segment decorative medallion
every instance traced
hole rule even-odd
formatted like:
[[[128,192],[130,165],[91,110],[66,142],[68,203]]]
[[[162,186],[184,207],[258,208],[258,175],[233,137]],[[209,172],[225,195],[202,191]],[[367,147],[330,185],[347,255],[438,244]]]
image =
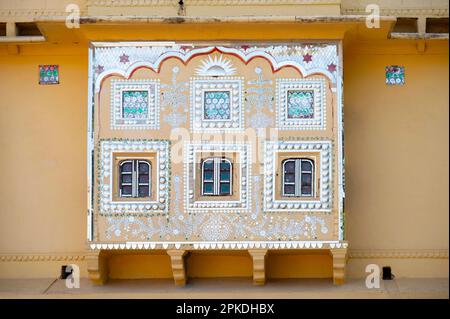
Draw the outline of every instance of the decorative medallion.
[[[229,59],[225,58],[221,55],[219,57],[215,56],[213,57],[209,56],[202,61],[202,66],[197,68],[196,73],[199,76],[229,76],[235,74],[236,70],[232,65],[231,61]]]

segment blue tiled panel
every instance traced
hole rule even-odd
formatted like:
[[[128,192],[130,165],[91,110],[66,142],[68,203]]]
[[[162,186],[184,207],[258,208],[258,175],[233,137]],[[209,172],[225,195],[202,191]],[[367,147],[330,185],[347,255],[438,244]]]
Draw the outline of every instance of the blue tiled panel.
[[[228,120],[231,118],[231,114],[230,91],[205,91],[204,94],[204,120]]]
[[[288,90],[287,93],[287,117],[291,119],[297,119],[314,118],[314,95],[313,91],[297,90]]]
[[[148,91],[123,91],[122,94],[123,103],[122,104],[122,117],[125,119],[144,119],[148,117]]]

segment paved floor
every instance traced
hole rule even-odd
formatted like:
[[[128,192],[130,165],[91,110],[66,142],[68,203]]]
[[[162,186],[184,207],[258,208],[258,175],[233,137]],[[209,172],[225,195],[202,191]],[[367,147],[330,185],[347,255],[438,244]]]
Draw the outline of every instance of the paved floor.
[[[81,279],[79,288],[68,289],[64,280],[46,279],[0,279],[0,298],[171,298],[189,299],[200,298],[309,298],[444,298],[449,298],[449,278],[429,278],[425,279],[399,278],[391,281],[382,281],[379,289],[366,289],[364,279],[351,279],[341,286],[334,286],[330,280],[321,279],[271,280],[264,286],[253,286],[250,279],[191,279],[186,287],[175,287],[172,280],[111,280],[104,286],[93,286],[88,279]]]

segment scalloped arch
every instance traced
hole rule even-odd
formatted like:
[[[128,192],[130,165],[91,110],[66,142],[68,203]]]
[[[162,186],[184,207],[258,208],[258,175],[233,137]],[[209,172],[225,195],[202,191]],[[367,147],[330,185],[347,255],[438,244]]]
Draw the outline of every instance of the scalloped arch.
[[[147,68],[159,73],[162,64],[167,60],[171,58],[179,59],[184,64],[186,64],[193,58],[200,55],[206,55],[217,51],[226,54],[234,55],[247,64],[254,58],[262,58],[268,61],[274,73],[285,67],[294,67],[304,77],[314,74],[321,74],[327,77],[332,83],[336,83],[336,78],[334,74],[323,68],[314,68],[307,70],[299,63],[294,61],[288,61],[278,62],[269,54],[261,50],[253,51],[247,54],[234,48],[219,46],[208,46],[210,47],[195,48],[185,54],[179,51],[168,51],[160,55],[155,62],[143,61],[138,61],[133,63],[125,70],[114,68],[109,69],[102,72],[96,78],[94,86],[94,92],[96,93],[100,92],[102,83],[107,77],[114,75],[119,75],[128,80],[138,68]]]

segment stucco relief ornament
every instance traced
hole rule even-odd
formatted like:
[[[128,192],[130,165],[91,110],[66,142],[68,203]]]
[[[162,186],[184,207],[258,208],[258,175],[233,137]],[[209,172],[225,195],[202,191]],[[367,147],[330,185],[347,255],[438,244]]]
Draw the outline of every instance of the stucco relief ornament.
[[[230,60],[220,55],[219,57],[215,56],[213,57],[209,56],[205,59],[201,61],[202,65],[196,69],[196,74],[199,76],[229,76],[235,74],[237,70],[233,66]]]
[[[273,112],[274,96],[272,85],[273,81],[264,79],[262,73],[262,69],[256,66],[255,71],[257,75],[257,79],[248,81],[247,83],[252,86],[247,89],[247,95],[245,99],[247,103],[246,112],[252,114],[249,118],[250,127],[255,128],[258,136],[264,136],[264,130],[268,127],[273,126],[273,118],[263,112],[264,109],[268,109],[268,111]]]
[[[169,124],[172,128],[176,128],[180,127],[184,124],[185,124],[187,120],[187,116],[184,114],[174,113],[169,114],[164,116],[164,121]]]
[[[273,81],[269,80],[263,78],[262,71],[261,67],[256,67],[255,72],[257,75],[257,79],[248,81],[248,84],[255,87],[249,87],[247,90],[247,95],[246,99],[247,103],[247,113],[253,112],[252,107],[254,108],[256,112],[259,112],[266,108],[271,112],[275,109],[273,108],[274,100],[274,90],[272,86]]]
[[[329,231],[323,217],[305,215],[304,219],[290,218],[283,216],[272,216],[257,214],[256,218],[233,213],[221,214],[223,213],[209,214],[199,213],[184,215],[180,214],[167,217],[161,216],[144,218],[140,217],[107,217],[108,226],[105,232],[106,239],[121,238],[128,240],[144,241],[161,240],[175,240],[181,236],[186,240],[222,241],[243,238],[251,240],[258,240],[262,238],[269,240],[312,240],[317,239],[319,232],[326,235]]]
[[[103,72],[104,71],[104,67],[102,65],[99,65],[95,66],[94,70],[97,75]]]
[[[336,71],[327,69],[329,65],[339,66],[337,47],[337,43],[312,43],[293,46],[289,45],[235,46],[201,46],[173,44],[168,42],[167,45],[152,46],[148,45],[139,45],[127,47],[126,52],[129,63],[123,63],[120,58],[124,53],[124,47],[120,45],[104,47],[100,46],[94,48],[95,53],[93,62],[94,68],[94,92],[99,93],[102,81],[110,74],[119,74],[126,78],[130,76],[136,66],[145,66],[157,72],[161,69],[161,62],[169,58],[175,57],[185,63],[194,56],[200,54],[209,54],[218,50],[222,55],[229,54],[237,56],[246,63],[255,57],[261,57],[269,62],[275,72],[282,67],[290,65],[299,70],[305,77],[312,74],[319,73],[326,75],[332,83],[336,83]],[[199,76],[206,76],[214,74],[214,76],[228,76],[235,73],[235,68],[231,65],[231,61],[221,55],[205,59],[197,71]],[[309,59],[309,54],[314,57]]]
[[[230,236],[232,231],[230,225],[226,219],[219,215],[216,215],[211,217],[208,221],[203,224],[201,231],[201,239],[208,241],[222,241],[227,240]]]
[[[252,176],[253,184],[252,188],[256,203],[251,215],[230,212],[225,214],[219,212],[192,214],[185,215],[181,207],[182,192],[181,177],[177,175],[173,176],[175,196],[173,200],[174,206],[173,214],[168,217],[161,216],[141,219],[133,216],[125,217],[111,217],[107,219],[109,226],[106,231],[106,239],[123,237],[127,240],[147,240],[162,239],[171,240],[181,236],[186,240],[222,241],[243,238],[254,240],[264,237],[275,240],[316,239],[319,232],[326,235],[329,231],[325,221],[322,217],[307,215],[300,219],[282,216],[262,214],[262,208],[260,204],[262,185],[262,176],[258,175]]]
[[[312,58],[313,56],[311,54],[307,53],[303,55],[303,62],[308,63],[312,62]]]
[[[122,63],[129,63],[129,56],[124,53],[119,57],[119,62]]]
[[[187,100],[188,96],[184,93],[188,92],[189,86],[188,82],[178,82],[177,78],[179,71],[179,67],[174,67],[172,70],[172,77],[171,84],[161,84],[162,92],[161,106],[161,110],[168,110],[170,107],[173,112],[178,112],[179,108],[183,107],[184,114],[188,112],[188,105]]]

